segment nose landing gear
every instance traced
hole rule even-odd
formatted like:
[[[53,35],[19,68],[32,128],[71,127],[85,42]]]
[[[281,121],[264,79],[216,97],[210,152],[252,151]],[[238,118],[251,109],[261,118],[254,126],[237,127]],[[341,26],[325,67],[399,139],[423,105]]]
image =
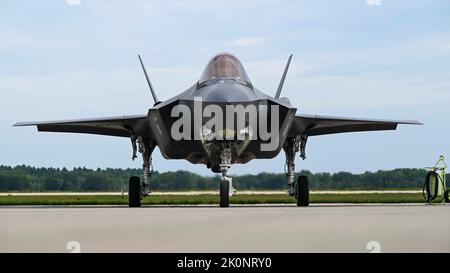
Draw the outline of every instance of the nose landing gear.
[[[219,165],[222,175],[222,177],[220,183],[220,201],[219,203],[220,207],[229,207],[229,197],[233,195],[236,191],[232,185],[232,178],[228,176],[227,175],[227,174],[229,167],[230,169],[232,156],[230,148],[223,148],[221,154],[221,164]]]

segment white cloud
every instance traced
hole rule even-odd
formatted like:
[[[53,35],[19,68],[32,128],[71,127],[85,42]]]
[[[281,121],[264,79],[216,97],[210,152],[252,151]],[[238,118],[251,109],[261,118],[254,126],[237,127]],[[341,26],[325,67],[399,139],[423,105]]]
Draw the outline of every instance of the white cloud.
[[[450,41],[444,41],[440,43],[439,42],[436,49],[438,49],[436,50],[442,53],[448,53],[446,54],[450,53]]]
[[[288,56],[288,51],[285,56],[275,59],[260,60],[251,62],[243,62],[243,65],[250,78],[250,79],[255,87],[270,95],[273,95],[277,87],[280,80],[286,64]],[[298,77],[302,77],[305,72],[315,68],[313,64],[303,62],[294,56],[288,72],[285,84],[285,90],[288,85],[291,86],[291,79]]]
[[[240,46],[246,46],[259,44],[263,43],[265,39],[261,37],[243,36],[245,37],[240,37],[230,42],[231,45]]]
[[[367,4],[370,6],[377,6],[381,5],[381,0],[366,0]]]
[[[66,0],[67,5],[71,6],[76,5],[78,6],[81,5],[81,0]]]

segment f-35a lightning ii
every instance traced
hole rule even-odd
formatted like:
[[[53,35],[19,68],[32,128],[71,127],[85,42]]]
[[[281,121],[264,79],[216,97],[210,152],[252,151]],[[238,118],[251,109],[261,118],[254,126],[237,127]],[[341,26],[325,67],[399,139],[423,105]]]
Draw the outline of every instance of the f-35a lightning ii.
[[[362,131],[395,130],[399,124],[423,124],[418,121],[365,119],[310,115],[296,113],[297,109],[291,105],[288,98],[280,97],[281,92],[292,57],[290,56],[279,84],[274,96],[265,94],[253,86],[240,61],[232,55],[224,53],[214,56],[209,62],[199,80],[184,92],[165,101],[159,101],[140,56],[138,56],[154,101],[147,114],[102,118],[41,122],[20,122],[13,126],[37,126],[38,131],[95,134],[130,138],[133,151],[133,160],[139,151],[143,156],[143,183],[138,176],[129,179],[129,207],[137,207],[141,206],[141,199],[150,194],[150,181],[152,170],[152,153],[157,146],[165,159],[183,159],[195,164],[204,164],[214,172],[222,175],[220,182],[220,207],[229,207],[229,197],[236,191],[232,186],[232,180],[227,173],[232,164],[244,164],[254,159],[267,159],[274,158],[283,150],[286,157],[285,173],[287,178],[288,194],[296,197],[298,206],[309,206],[309,184],[307,176],[299,176],[296,182],[294,178],[295,165],[294,160],[297,153],[305,160],[305,148],[309,137],[330,134]]]

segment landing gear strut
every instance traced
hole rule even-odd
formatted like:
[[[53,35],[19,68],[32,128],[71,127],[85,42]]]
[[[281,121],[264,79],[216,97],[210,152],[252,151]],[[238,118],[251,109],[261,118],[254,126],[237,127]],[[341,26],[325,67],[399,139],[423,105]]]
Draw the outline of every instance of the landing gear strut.
[[[295,157],[296,153],[300,151],[300,155],[304,161],[306,157],[305,151],[307,139],[307,135],[301,135],[294,138],[287,139],[283,147],[286,155],[286,160],[285,171],[287,180],[288,188],[288,194],[295,197],[297,200],[297,206],[309,206],[309,182],[307,176],[299,176],[297,181],[295,184]]]
[[[136,154],[138,150],[141,153],[143,160],[143,183],[141,184],[139,177],[130,177],[129,184],[129,207],[140,207],[142,198],[148,196],[150,193],[150,179],[153,171],[152,160],[152,153],[156,146],[153,142],[146,138],[140,136],[132,135],[131,139],[133,150],[132,160],[133,159],[137,158]]]
[[[222,149],[220,157],[221,157],[221,162],[219,166],[222,176],[220,183],[220,201],[219,203],[220,207],[229,207],[229,197],[233,195],[236,191],[233,187],[232,184],[232,178],[228,176],[227,175],[228,170],[231,166],[231,162],[232,158],[231,149],[228,147],[226,147]]]

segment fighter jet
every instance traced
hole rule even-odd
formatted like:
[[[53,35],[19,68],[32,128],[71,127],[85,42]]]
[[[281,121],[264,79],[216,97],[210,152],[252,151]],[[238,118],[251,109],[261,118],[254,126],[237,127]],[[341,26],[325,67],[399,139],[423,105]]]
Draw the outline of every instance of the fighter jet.
[[[292,106],[288,98],[280,96],[293,55],[289,57],[277,89],[273,96],[262,92],[254,87],[240,61],[233,55],[224,52],[211,58],[199,80],[185,91],[174,97],[163,101],[158,99],[140,55],[138,56],[155,104],[149,108],[147,114],[100,118],[41,122],[19,122],[13,126],[37,126],[38,131],[94,134],[129,138],[131,142],[133,161],[137,156],[138,151],[143,157],[143,181],[138,177],[129,177],[129,207],[140,207],[142,199],[151,194],[152,154],[157,146],[165,159],[183,159],[195,164],[202,164],[216,173],[221,173],[220,186],[220,207],[228,207],[230,198],[236,191],[232,185],[232,180],[227,173],[232,164],[244,164],[255,159],[271,159],[284,150],[286,160],[285,169],[287,184],[287,193],[296,198],[297,206],[309,206],[309,182],[307,176],[299,176],[295,181],[295,157],[298,152],[303,160],[306,156],[305,150],[308,138],[322,135],[351,132],[385,130],[395,130],[399,124],[419,125],[423,123],[413,120],[390,120],[335,117],[297,113],[297,108]]]

